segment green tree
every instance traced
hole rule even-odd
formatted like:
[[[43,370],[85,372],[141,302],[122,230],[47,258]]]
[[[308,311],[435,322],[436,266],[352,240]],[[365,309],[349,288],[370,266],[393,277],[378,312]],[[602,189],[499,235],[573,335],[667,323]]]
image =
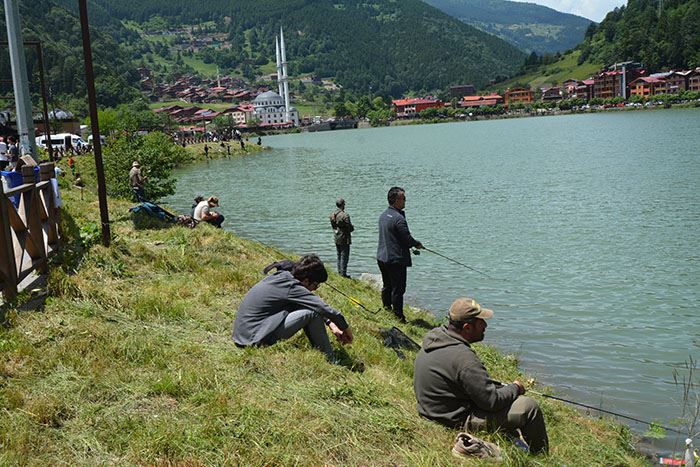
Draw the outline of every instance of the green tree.
[[[156,201],[175,192],[175,179],[172,175],[172,168],[188,159],[188,155],[185,149],[173,143],[170,137],[160,132],[153,132],[143,136],[123,135],[112,140],[109,145],[104,147],[104,166],[108,195],[130,199],[133,195],[128,179],[128,175],[133,161],[139,161],[142,168],[142,173],[148,177],[146,182],[145,191],[148,199]]]

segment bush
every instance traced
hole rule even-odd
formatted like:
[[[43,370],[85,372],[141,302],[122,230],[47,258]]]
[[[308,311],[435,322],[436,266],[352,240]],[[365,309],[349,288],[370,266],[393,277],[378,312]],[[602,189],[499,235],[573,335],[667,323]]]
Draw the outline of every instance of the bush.
[[[142,136],[136,136],[128,135],[119,137],[110,142],[104,149],[104,167],[108,194],[115,197],[128,198],[134,197],[129,182],[128,176],[133,161],[140,161],[142,173],[148,177],[146,182],[145,191],[148,199],[156,201],[165,196],[173,194],[175,190],[175,180],[171,175],[174,166],[187,160],[187,152],[182,147],[175,145],[168,136],[160,132],[155,132]]]

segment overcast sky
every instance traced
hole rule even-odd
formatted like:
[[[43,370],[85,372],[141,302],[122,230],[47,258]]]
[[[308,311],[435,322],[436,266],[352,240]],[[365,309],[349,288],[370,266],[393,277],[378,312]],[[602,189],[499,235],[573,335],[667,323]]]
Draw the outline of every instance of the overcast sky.
[[[604,18],[607,13],[615,8],[626,4],[626,0],[514,0],[523,2],[534,3],[546,6],[562,12],[574,14],[599,22]]]

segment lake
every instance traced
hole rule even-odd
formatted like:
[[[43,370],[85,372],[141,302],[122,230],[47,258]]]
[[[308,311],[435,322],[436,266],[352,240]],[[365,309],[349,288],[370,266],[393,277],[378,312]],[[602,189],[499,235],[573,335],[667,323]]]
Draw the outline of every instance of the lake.
[[[567,398],[647,420],[668,423],[680,414],[680,391],[673,383],[672,372],[691,356],[700,359],[700,320],[698,313],[700,258],[700,110],[618,112],[286,135],[262,138],[271,151],[232,160],[219,160],[179,170],[177,194],[168,200],[173,207],[187,213],[195,193],[219,196],[227,230],[297,253],[316,252],[335,269],[335,249],[328,219],[337,197],[343,196],[355,227],[348,274],[379,273],[375,262],[378,216],[386,207],[386,191],[395,184],[406,189],[406,214],[413,235],[429,248],[489,274],[487,278],[425,251],[415,258],[408,279],[407,303],[428,309],[442,317],[455,297],[469,295],[496,312],[484,341],[519,357],[523,369]],[[668,439],[660,446],[673,447]]]

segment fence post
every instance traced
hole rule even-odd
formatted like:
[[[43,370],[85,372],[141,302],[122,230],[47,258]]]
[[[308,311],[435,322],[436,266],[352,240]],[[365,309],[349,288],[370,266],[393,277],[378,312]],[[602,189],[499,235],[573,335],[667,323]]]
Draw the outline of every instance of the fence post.
[[[8,209],[14,209],[11,200],[0,190],[0,284],[2,284],[2,291],[6,301],[12,301],[17,295],[17,270],[15,258],[14,243],[12,237],[12,231],[9,219]]]
[[[36,182],[34,168],[33,166],[23,166],[22,171],[23,183],[34,185],[33,189],[25,191],[22,195],[22,200],[19,207],[23,207],[24,221],[28,231],[25,248],[32,262],[32,267],[38,263],[45,263],[47,258],[46,249],[44,245],[40,205],[41,201],[39,191],[36,187]]]

